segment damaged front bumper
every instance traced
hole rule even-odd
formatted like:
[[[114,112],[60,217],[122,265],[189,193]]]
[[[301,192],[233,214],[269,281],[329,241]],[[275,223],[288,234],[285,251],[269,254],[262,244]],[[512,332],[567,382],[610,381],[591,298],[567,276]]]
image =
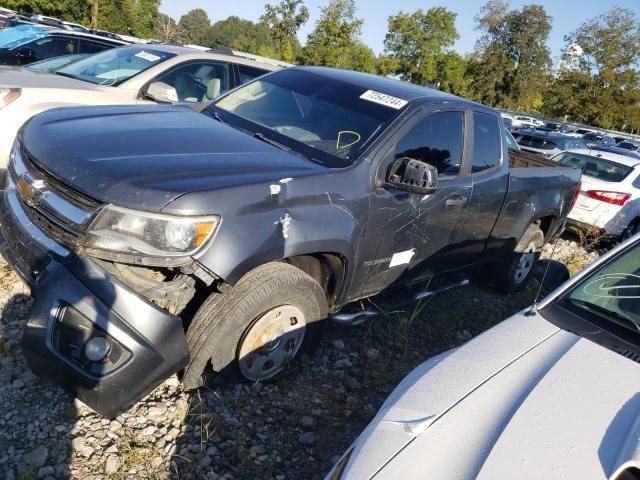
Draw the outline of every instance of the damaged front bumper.
[[[7,261],[31,287],[33,302],[23,337],[23,351],[28,364],[35,373],[53,380],[102,415],[111,418],[126,410],[172,374],[180,370],[187,364],[189,355],[181,319],[157,307],[139,296],[89,259],[77,256],[49,238],[30,221],[14,190],[7,189],[0,200],[0,252]]]

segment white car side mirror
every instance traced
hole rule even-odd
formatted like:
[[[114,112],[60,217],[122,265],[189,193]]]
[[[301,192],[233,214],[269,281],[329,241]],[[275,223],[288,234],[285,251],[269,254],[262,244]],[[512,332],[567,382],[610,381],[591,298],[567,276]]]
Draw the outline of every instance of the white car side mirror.
[[[152,100],[160,102],[167,102],[174,103],[179,101],[177,92],[175,88],[165,83],[161,82],[155,82],[150,84],[146,90],[145,96]]]

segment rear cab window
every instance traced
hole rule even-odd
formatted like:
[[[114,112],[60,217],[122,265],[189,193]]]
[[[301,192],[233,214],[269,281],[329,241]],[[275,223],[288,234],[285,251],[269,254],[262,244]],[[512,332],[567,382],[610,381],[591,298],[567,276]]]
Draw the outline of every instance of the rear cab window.
[[[473,117],[474,132],[473,141],[473,157],[471,169],[472,173],[478,173],[490,169],[499,165],[502,156],[501,147],[501,137],[499,125],[495,117],[484,113],[474,112]]]

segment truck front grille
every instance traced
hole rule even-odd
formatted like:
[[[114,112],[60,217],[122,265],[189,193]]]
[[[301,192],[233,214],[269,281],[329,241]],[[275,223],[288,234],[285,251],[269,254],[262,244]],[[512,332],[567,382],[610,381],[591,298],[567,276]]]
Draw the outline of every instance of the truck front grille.
[[[60,244],[69,247],[76,247],[78,239],[85,231],[89,223],[101,206],[99,202],[75,190],[40,167],[29,155],[24,149],[18,150],[14,149],[12,153],[9,168],[9,174],[15,187],[17,196],[25,212],[31,221],[50,238]]]

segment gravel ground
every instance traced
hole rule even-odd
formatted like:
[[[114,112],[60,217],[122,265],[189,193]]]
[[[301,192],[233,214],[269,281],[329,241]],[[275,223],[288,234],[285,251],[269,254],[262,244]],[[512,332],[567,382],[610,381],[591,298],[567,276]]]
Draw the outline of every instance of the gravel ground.
[[[19,344],[29,305],[28,291],[15,274],[3,263],[0,268],[0,478],[8,480],[53,479],[166,479],[320,479],[362,430],[397,383],[414,367],[432,355],[461,344],[532,302],[537,285],[509,297],[496,294],[477,281],[469,286],[447,291],[403,312],[387,312],[358,327],[341,328],[330,325],[319,351],[292,375],[272,384],[241,384],[216,387],[189,394],[182,392],[177,379],[172,377],[131,410],[112,421],[101,418],[53,384],[32,374],[24,363]],[[596,253],[587,253],[571,240],[561,239],[553,257],[570,265],[573,270],[598,258]]]

